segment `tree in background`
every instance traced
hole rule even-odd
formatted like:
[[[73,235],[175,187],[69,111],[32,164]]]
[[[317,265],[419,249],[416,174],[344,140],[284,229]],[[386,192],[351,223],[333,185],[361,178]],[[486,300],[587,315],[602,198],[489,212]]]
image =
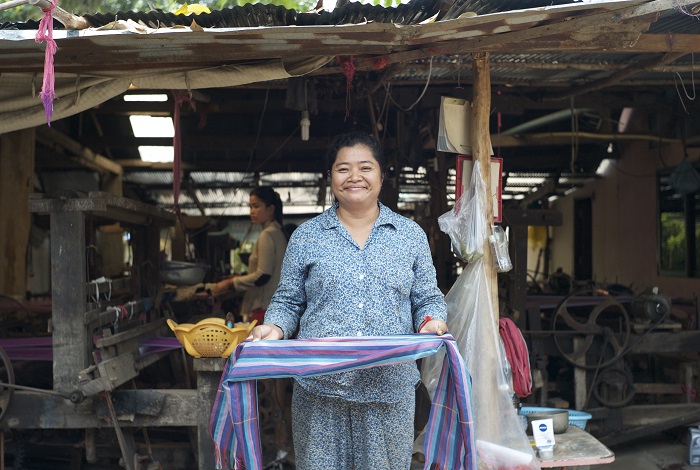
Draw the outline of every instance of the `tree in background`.
[[[60,0],[58,4],[61,8],[78,16],[97,13],[115,13],[119,11],[147,11],[158,9],[168,12],[176,12],[184,3],[170,0]],[[248,3],[274,4],[301,11],[307,11],[315,6],[316,0],[259,0],[255,1],[245,0],[202,0],[198,2],[191,2],[207,6],[211,10],[218,10]],[[34,5],[23,5],[0,12],[0,24],[4,23],[23,22],[30,20],[40,20],[42,11]]]

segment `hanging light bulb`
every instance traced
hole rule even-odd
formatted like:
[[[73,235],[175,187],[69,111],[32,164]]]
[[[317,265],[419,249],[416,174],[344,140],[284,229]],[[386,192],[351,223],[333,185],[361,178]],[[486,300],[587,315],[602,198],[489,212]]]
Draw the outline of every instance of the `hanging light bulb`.
[[[308,110],[304,110],[301,114],[300,127],[301,125],[301,137],[302,141],[309,141],[309,129],[310,125],[309,112]]]

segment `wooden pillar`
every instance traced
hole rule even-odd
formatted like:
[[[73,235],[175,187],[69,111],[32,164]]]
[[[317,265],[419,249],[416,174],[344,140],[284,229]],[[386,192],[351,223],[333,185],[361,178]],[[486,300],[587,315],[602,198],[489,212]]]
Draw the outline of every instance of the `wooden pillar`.
[[[124,262],[124,246],[123,237],[124,231],[120,224],[116,223],[100,227],[99,249],[102,254],[102,274],[110,278],[122,276],[125,269]],[[123,173],[103,172],[100,176],[100,187],[101,191],[119,196],[123,196]]]
[[[119,196],[123,196],[123,174],[105,173],[101,178],[101,190],[105,192]]]
[[[135,274],[131,273],[140,289],[139,295],[143,297],[152,297],[158,289],[159,275],[160,226],[153,224],[135,226],[132,229],[132,243],[133,265],[135,270]]]
[[[480,196],[485,203],[484,222],[489,229],[493,223],[493,211],[491,193],[490,161],[491,153],[489,122],[491,98],[488,53],[475,53],[472,59],[473,81],[473,93],[471,138],[474,163],[480,165],[484,190]],[[479,361],[491,367],[480,367],[479,376],[474,378],[474,399],[480,401],[482,405],[500,394],[498,383],[503,379],[497,375],[502,369],[498,366],[500,359],[498,340],[498,299],[496,273],[493,264],[493,258],[487,238],[483,247],[483,269],[490,295],[491,309],[484,308],[475,314],[488,315],[489,309],[493,314],[493,318],[483,320],[493,321],[494,334],[493,343],[484,337],[483,343],[485,347],[479,353]],[[478,422],[480,437],[486,440],[496,439],[503,434],[499,420],[486,420],[477,415],[474,420]],[[482,333],[488,332],[488,328],[483,326]]]
[[[491,169],[490,165],[491,153],[491,148],[489,122],[491,102],[490,70],[488,53],[474,53],[472,62],[474,98],[473,102],[471,135],[473,156],[475,163],[479,163],[484,182],[485,193],[480,196],[486,201],[485,222],[489,228],[493,223],[493,216],[491,181]],[[484,266],[486,270],[491,296],[491,302],[496,328],[498,328],[498,296],[497,275],[493,265],[493,257],[486,239],[484,250]]]
[[[26,297],[26,255],[31,224],[31,217],[28,207],[28,200],[33,188],[35,141],[35,130],[32,128],[4,134],[0,134],[0,208],[0,278],[0,293],[21,300]]]
[[[193,367],[197,374],[197,425],[198,445],[197,450],[198,470],[210,470],[214,468],[215,464],[215,455],[214,444],[209,431],[209,422],[211,415],[211,411],[219,388],[219,384],[226,360],[218,358],[199,358],[194,360]]]
[[[447,185],[447,158],[444,152],[435,152],[435,158],[430,160],[434,163],[428,166],[428,179],[430,186],[430,217],[427,218],[431,225],[427,229],[435,266],[438,286],[446,293],[450,290],[452,279],[452,268],[454,260],[450,247],[450,239],[439,228],[438,217],[448,211],[446,193],[445,189]]]
[[[86,261],[86,225],[84,213],[76,211],[63,211],[56,207],[50,214],[51,238],[51,256],[53,351],[54,358],[61,358],[53,360],[54,391],[71,392],[78,389],[78,374],[90,364],[88,352],[92,343],[84,327],[82,319],[87,296]]]
[[[387,167],[394,170],[388,171],[383,182],[380,197],[382,203],[394,211],[398,211],[398,206],[400,187],[401,163],[401,146],[403,129],[404,113],[397,109],[396,116],[396,136],[393,138],[396,143],[393,150],[389,152],[385,151],[385,156]],[[370,112],[371,121],[374,131],[375,136],[378,141],[382,142],[377,127],[378,124],[374,115]],[[372,102],[371,96],[368,97],[370,111],[374,110]]]

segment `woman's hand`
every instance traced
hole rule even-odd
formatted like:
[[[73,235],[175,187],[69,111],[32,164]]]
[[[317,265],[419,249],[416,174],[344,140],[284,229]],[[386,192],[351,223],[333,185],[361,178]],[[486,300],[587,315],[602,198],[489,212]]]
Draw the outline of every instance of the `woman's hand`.
[[[217,296],[228,292],[233,290],[233,278],[226,278],[214,284],[211,290],[213,296]]]
[[[448,332],[447,324],[443,321],[439,320],[430,320],[425,323],[419,331],[419,333],[437,333],[439,336],[447,332]]]
[[[272,324],[263,324],[254,327],[251,331],[247,339],[250,340],[279,340],[284,338],[284,334],[281,328],[276,325]]]

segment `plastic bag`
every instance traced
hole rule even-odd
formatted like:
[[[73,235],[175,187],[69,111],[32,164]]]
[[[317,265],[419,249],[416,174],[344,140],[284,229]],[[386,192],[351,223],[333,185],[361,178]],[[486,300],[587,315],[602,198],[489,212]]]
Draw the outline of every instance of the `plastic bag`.
[[[525,427],[512,402],[512,386],[508,383],[503,367],[504,359],[501,355],[500,337],[496,320],[498,314],[493,309],[487,273],[483,257],[473,258],[466,267],[446,296],[449,332],[454,336],[472,379],[472,404],[479,470],[530,469],[541,469],[525,431]],[[464,240],[468,246],[474,247],[473,253],[482,252],[489,235],[483,220],[484,209],[482,201],[471,190],[472,200],[464,200],[463,211],[471,206],[477,215],[464,221],[478,227],[464,227],[462,232],[479,238],[475,240]],[[422,359],[421,378],[431,396],[436,388],[444,353],[439,353]],[[474,165],[471,188],[478,187],[480,177],[479,165]],[[425,436],[422,432],[417,439],[413,449],[421,447]]]
[[[463,261],[471,263],[483,256],[483,240],[489,235],[483,212],[484,206],[481,195],[484,191],[484,183],[481,174],[480,165],[474,165],[469,188],[458,200],[452,210],[440,216],[438,222],[440,229],[450,237],[454,254]]]
[[[493,256],[493,265],[496,272],[506,272],[511,270],[513,266],[509,256],[508,247],[508,238],[505,232],[501,226],[493,226],[493,234],[489,236],[489,244],[490,244]]]
[[[670,176],[670,183],[673,189],[679,194],[689,194],[697,191],[700,187],[700,175],[698,172],[685,156],[676,168],[672,172]]]

